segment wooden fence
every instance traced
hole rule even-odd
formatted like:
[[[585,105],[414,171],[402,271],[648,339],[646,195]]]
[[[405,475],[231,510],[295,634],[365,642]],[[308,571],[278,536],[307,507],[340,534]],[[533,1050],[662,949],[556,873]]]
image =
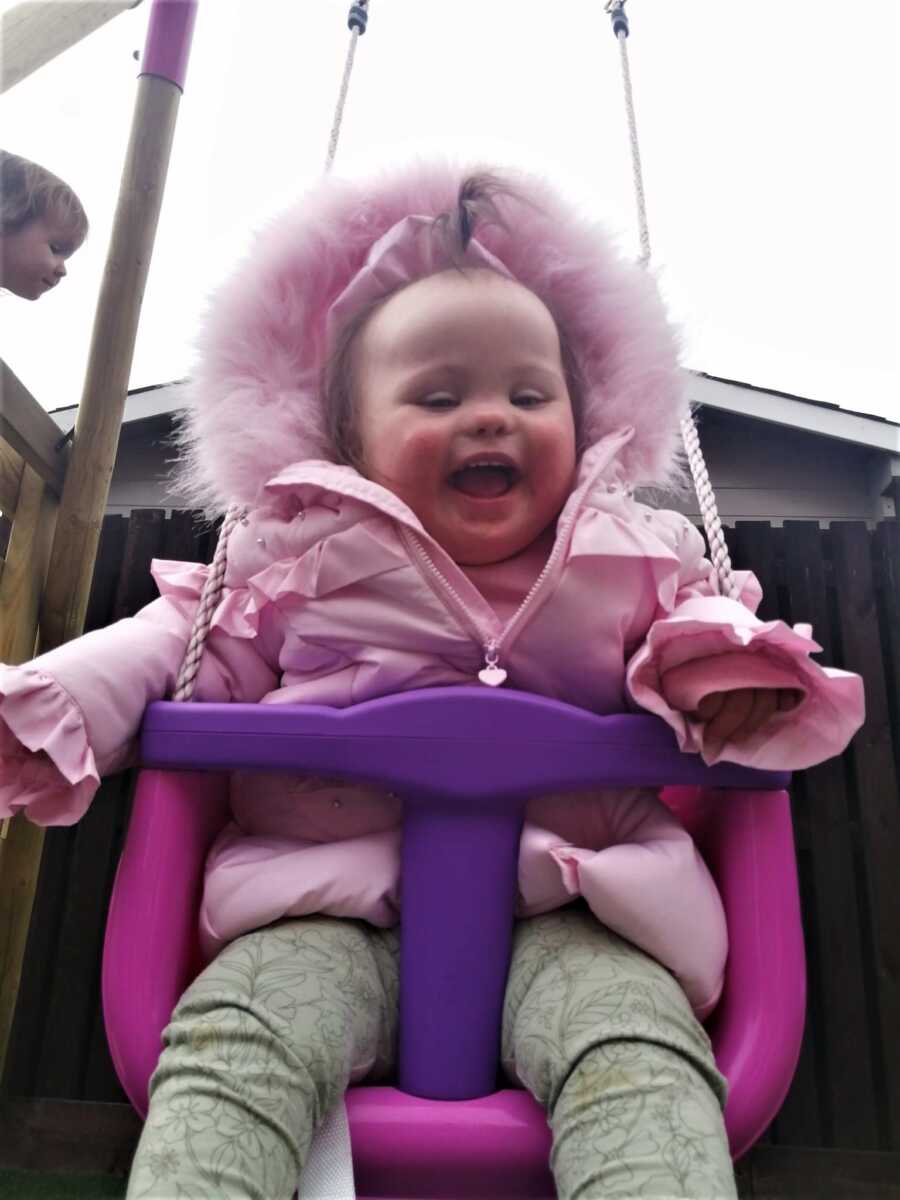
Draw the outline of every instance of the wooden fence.
[[[863,523],[841,523],[822,531],[815,522],[789,522],[780,530],[763,523],[741,523],[729,534],[735,564],[754,568],[766,592],[760,616],[812,621],[826,663],[860,672],[865,680],[869,717],[844,757],[795,776],[792,797],[808,961],[809,1005],[799,1067],[786,1102],[764,1140],[741,1164],[742,1196],[900,1197],[900,911],[896,898],[900,864],[900,522],[887,520],[871,531]],[[64,1128],[93,1131],[57,1154],[62,1165],[121,1169],[137,1130],[111,1067],[99,1005],[99,968],[105,913],[128,813],[130,778],[122,775],[106,780],[88,814],[76,827],[48,830],[3,1088],[0,1164],[47,1166],[47,1146],[60,1146]],[[152,556],[210,561],[214,538],[187,513],[146,510],[105,519],[88,614],[88,630],[131,614],[156,595],[147,567]]]

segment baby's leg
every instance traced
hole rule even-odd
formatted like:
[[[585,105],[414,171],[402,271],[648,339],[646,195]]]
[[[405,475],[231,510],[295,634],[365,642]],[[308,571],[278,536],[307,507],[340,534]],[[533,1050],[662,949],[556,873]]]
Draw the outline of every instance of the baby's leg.
[[[674,978],[655,961],[602,926],[580,905],[517,923],[504,1011],[503,1056],[505,1070],[524,1084],[546,1108],[553,1133],[552,1166],[560,1200],[654,1197],[724,1200],[736,1194],[720,1103],[724,1103],[724,1081],[716,1070],[708,1040]]]
[[[313,1130],[341,1097],[351,1078],[385,1074],[393,1065],[396,1048],[398,968],[398,934],[351,921],[317,917],[285,921],[247,935],[230,944],[195,981],[181,999],[164,1034],[165,1047],[152,1080],[150,1112],[133,1161],[127,1200],[208,1200],[289,1200],[307,1156]]]

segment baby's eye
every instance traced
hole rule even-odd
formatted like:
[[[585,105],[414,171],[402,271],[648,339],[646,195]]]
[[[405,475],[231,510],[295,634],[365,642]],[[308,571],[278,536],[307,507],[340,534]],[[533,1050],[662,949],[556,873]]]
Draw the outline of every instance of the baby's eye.
[[[536,407],[545,402],[545,398],[542,394],[531,392],[520,392],[511,397],[513,404],[519,407],[530,408]]]
[[[421,407],[433,410],[440,410],[455,407],[458,403],[456,397],[447,393],[436,393],[421,398],[417,403]]]

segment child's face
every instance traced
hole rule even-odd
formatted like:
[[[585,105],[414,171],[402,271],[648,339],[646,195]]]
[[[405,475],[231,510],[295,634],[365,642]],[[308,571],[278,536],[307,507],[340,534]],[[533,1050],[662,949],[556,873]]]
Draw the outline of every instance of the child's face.
[[[61,221],[51,214],[34,219],[17,232],[0,236],[0,284],[25,300],[36,300],[53,287],[66,275],[65,261],[75,251],[70,236]]]
[[[554,523],[570,491],[575,473],[575,428],[556,326],[544,304],[524,286],[482,268],[465,272],[447,271],[425,278],[399,292],[378,309],[361,332],[354,354],[354,384],[364,473],[399,496],[454,560],[466,566],[499,562],[522,551]]]

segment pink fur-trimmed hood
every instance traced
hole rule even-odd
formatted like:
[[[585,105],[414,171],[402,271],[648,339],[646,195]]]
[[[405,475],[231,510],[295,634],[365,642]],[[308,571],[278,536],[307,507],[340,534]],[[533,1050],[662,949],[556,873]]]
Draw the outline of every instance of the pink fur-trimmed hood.
[[[475,170],[445,165],[416,165],[363,183],[327,179],[260,233],[250,254],[212,297],[198,341],[198,363],[186,393],[179,489],[204,506],[220,509],[232,502],[254,505],[266,481],[290,464],[307,459],[334,459],[321,409],[320,378],[327,345],[326,322],[329,308],[364,264],[373,244],[407,215],[436,216],[454,209],[461,182]],[[497,172],[525,202],[500,194],[496,205],[509,228],[479,223],[474,236],[515,278],[542,298],[563,326],[584,382],[584,437],[587,445],[628,424],[636,430],[618,462],[622,480],[633,485],[662,485],[676,477],[681,419],[687,408],[675,337],[651,276],[618,254],[605,234],[566,203],[541,179],[508,170]]]

